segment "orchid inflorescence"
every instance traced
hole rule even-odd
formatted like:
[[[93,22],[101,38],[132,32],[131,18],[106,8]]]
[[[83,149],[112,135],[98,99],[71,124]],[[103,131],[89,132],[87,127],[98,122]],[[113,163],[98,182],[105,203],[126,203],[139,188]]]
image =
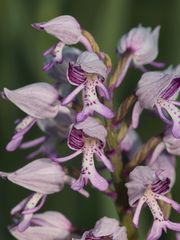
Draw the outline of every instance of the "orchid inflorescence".
[[[137,229],[141,230],[138,224],[141,211],[144,204],[148,206],[153,217],[152,227],[145,239],[150,240],[160,239],[162,232],[170,229],[176,232],[180,232],[180,223],[173,223],[169,218],[171,207],[180,213],[180,205],[169,196],[175,182],[176,168],[175,155],[180,156],[180,116],[178,96],[180,87],[180,66],[167,68],[163,71],[164,63],[154,62],[158,54],[159,25],[154,30],[140,25],[121,37],[117,45],[118,61],[116,68],[112,71],[111,60],[109,56],[100,50],[98,45],[92,35],[81,27],[77,20],[70,16],[60,16],[47,22],[31,24],[35,29],[44,31],[57,38],[59,42],[44,52],[45,62],[43,70],[55,80],[52,84],[41,82],[31,84],[14,90],[4,89],[1,95],[4,99],[9,100],[24,112],[26,116],[17,122],[14,134],[5,149],[10,152],[20,149],[38,148],[26,157],[30,160],[35,159],[23,167],[11,173],[1,171],[0,176],[31,191],[31,194],[15,206],[11,211],[15,222],[9,228],[10,233],[17,239],[22,240],[61,240],[71,239],[94,240],[135,240],[139,239]],[[89,193],[84,189],[88,184],[110,197],[115,204],[121,221],[107,217],[103,217],[95,223],[95,227],[87,231],[78,231],[64,215],[55,211],[49,211],[42,213],[37,213],[45,203],[49,194],[60,192],[66,183],[74,191],[78,191],[83,197],[89,197]],[[139,124],[140,115],[144,109],[150,110],[154,117],[158,116],[164,123],[164,131],[143,144],[136,129]],[[132,66],[143,72],[136,89],[116,110],[113,103],[113,96],[125,78],[127,72]],[[42,135],[33,140],[24,142],[25,135],[35,124],[41,129]],[[81,170],[67,167],[65,162],[76,158],[79,155],[83,156]],[[67,139],[67,146],[74,151],[67,156],[63,156],[59,152],[57,146]],[[79,43],[86,49],[83,51],[71,46]],[[148,64],[159,70],[149,71],[144,65]],[[107,178],[103,177],[101,173],[102,169],[108,172]],[[132,121],[129,117],[128,113],[132,108]]]

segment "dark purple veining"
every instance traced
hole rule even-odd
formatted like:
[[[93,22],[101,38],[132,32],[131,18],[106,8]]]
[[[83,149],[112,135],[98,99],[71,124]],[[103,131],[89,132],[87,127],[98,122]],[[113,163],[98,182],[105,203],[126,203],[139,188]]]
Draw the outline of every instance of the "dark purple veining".
[[[160,180],[159,179],[156,183],[152,184],[151,189],[154,193],[161,194],[167,192],[168,189],[169,191],[170,184],[170,180],[171,179],[167,178],[166,179],[162,181]]]
[[[69,135],[68,142],[69,146],[73,148],[74,149],[80,149],[82,148],[84,144],[83,137],[83,131],[81,130],[79,130],[74,127],[73,127]]]
[[[169,99],[171,97],[179,90],[180,86],[180,78],[174,78],[166,89],[165,88],[161,94],[161,97],[164,99]]]
[[[85,72],[79,67],[81,66],[73,66],[73,64],[69,63],[68,71],[67,75],[68,73],[68,77],[70,81],[76,85],[79,85],[86,81],[86,79]]]

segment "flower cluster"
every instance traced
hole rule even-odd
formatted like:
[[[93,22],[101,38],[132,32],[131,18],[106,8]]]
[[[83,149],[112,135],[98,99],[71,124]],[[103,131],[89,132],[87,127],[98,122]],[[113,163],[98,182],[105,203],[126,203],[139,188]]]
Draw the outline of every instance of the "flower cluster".
[[[4,171],[0,171],[0,177],[27,189],[31,191],[30,195],[15,206],[11,211],[15,223],[8,228],[10,232],[17,240],[65,240],[69,239],[84,240],[127,240],[136,239],[139,219],[142,206],[146,203],[152,213],[154,221],[146,240],[158,240],[164,230],[170,229],[180,233],[180,224],[170,221],[167,209],[172,208],[180,213],[180,205],[167,195],[171,190],[175,182],[176,173],[175,169],[176,161],[174,155],[180,156],[180,115],[178,98],[180,86],[180,73],[179,66],[175,68],[170,67],[161,71],[148,71],[143,65],[148,64],[161,69],[165,64],[154,61],[158,54],[158,43],[160,27],[156,27],[153,31],[148,27],[139,26],[134,28],[120,39],[117,46],[118,60],[117,69],[111,74],[111,61],[108,55],[101,51],[92,35],[81,28],[76,19],[71,16],[59,16],[47,22],[31,24],[35,29],[44,31],[57,38],[58,42],[43,54],[45,58],[43,69],[48,75],[54,79],[53,83],[38,82],[14,90],[4,89],[1,94],[2,98],[11,102],[27,115],[21,120],[16,121],[15,132],[5,149],[11,152],[17,149],[38,148],[26,156],[33,161],[13,172],[8,173]],[[85,197],[89,197],[89,193],[83,188],[89,185],[107,195],[116,204],[118,213],[123,219],[124,227],[114,218],[104,217],[97,221],[93,229],[86,231],[79,230],[61,213],[54,211],[47,211],[43,213],[37,213],[46,202],[48,195],[62,191],[66,183],[73,191],[77,191]],[[137,85],[134,97],[136,101],[132,111],[132,120],[130,124],[127,120],[125,112],[129,107],[122,103],[117,113],[114,110],[113,101],[114,89],[119,87],[131,65],[144,72]],[[135,129],[139,126],[139,119],[143,109],[148,109],[160,117],[165,124],[164,131],[159,136],[159,141],[154,148],[150,145],[149,150],[142,142],[138,133]],[[36,124],[43,134],[32,140],[24,141],[28,131]],[[81,169],[67,167],[66,162],[74,158],[82,154]],[[73,152],[66,156],[61,155],[61,144],[64,140]],[[80,50],[71,46],[81,42],[85,50]],[[140,156],[143,151],[143,160]],[[104,177],[102,171],[107,173]],[[135,208],[133,219],[131,217]]]

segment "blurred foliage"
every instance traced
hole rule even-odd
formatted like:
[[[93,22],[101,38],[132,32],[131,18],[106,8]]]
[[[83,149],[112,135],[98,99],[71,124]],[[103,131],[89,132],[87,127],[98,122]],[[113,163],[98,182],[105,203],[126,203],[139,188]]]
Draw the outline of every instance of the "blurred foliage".
[[[94,35],[102,50],[108,53],[112,58],[114,63],[116,58],[115,51],[116,45],[120,36],[131,28],[141,23],[145,26],[154,26],[161,25],[161,30],[158,60],[174,65],[179,63],[180,53],[179,43],[180,41],[180,1],[176,0],[153,0],[149,1],[141,0],[75,0],[4,0],[0,0],[0,30],[1,34],[0,43],[0,70],[1,78],[0,85],[1,89],[5,86],[12,89],[34,82],[50,80],[45,73],[41,71],[43,60],[41,53],[54,43],[57,40],[45,33],[39,32],[30,27],[30,23],[45,21],[59,15],[66,14],[72,15],[77,18],[83,28],[88,30]],[[116,217],[114,206],[109,199],[96,191],[90,189],[91,197],[87,200],[66,188],[60,193],[49,196],[44,209],[58,210],[66,214],[69,219],[77,226],[83,225],[84,228],[91,228],[96,220],[104,215]],[[17,108],[10,103],[0,100],[0,118],[1,154],[0,169],[6,171],[12,171],[27,163],[25,158],[26,152],[18,150],[14,153],[7,153],[4,149],[14,130],[14,121],[24,115]],[[9,240],[14,238],[8,234],[7,227],[11,222],[11,218],[9,213],[10,209],[24,197],[30,193],[22,188],[5,181],[0,180],[0,240]],[[126,80],[116,95],[116,104],[131,92],[135,86],[140,74],[137,70],[131,70],[128,74]],[[141,125],[140,132],[143,138],[160,131],[158,122],[146,115],[141,120]],[[150,225],[150,221],[147,214],[143,213],[141,228],[142,240]],[[177,173],[177,182],[172,194],[178,202],[178,188],[180,184],[180,178]],[[169,234],[161,239],[175,239],[174,233],[168,233]],[[30,135],[30,137],[37,136],[37,132],[35,128]],[[177,220],[177,215],[172,215],[172,219]]]

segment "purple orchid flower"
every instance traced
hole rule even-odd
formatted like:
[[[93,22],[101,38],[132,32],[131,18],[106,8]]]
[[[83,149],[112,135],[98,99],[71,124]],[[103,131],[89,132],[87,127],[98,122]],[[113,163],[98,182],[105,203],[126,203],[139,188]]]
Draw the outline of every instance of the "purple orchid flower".
[[[108,182],[102,177],[98,174],[95,168],[93,157],[94,153],[100,162],[101,161],[106,166],[109,171],[113,172],[113,167],[109,159],[108,160],[104,153],[105,140],[107,133],[106,129],[93,118],[89,116],[85,121],[77,124],[73,125],[70,131],[68,139],[68,145],[70,149],[76,150],[76,152],[66,157],[54,158],[55,161],[60,162],[65,162],[77,156],[83,152],[83,159],[81,173],[79,179],[73,182],[72,186],[71,186],[73,190],[78,190],[88,183],[89,179],[92,185],[101,191],[105,191],[108,187]]]
[[[59,93],[54,87],[47,83],[35,83],[15,90],[8,90],[6,87],[4,90],[4,96],[14,104],[28,115],[28,116],[18,123],[16,127],[16,133],[8,144],[6,148],[9,151],[13,151],[18,148],[21,143],[24,136],[35,123],[39,120],[56,117],[59,111],[67,111],[67,107],[61,106],[59,99]]]
[[[5,177],[10,181],[23,187],[30,190],[35,192],[18,204],[11,212],[13,215],[19,213],[23,214],[23,218],[18,227],[19,231],[24,231],[29,225],[32,217],[34,213],[38,211],[44,204],[46,199],[46,196],[53,193],[61,191],[63,188],[65,183],[71,184],[75,179],[65,174],[64,170],[62,168],[58,163],[54,162],[49,159],[43,159],[39,159],[32,162],[12,173],[0,172],[0,176],[4,178]],[[81,189],[79,192],[86,197],[90,196],[85,190]]]
[[[167,151],[170,154],[180,156],[180,143],[179,139],[174,137],[171,132],[170,129],[167,129],[164,133],[164,135],[162,140],[163,141],[159,143],[154,150],[151,157],[150,162],[152,164],[154,163],[163,151]]]
[[[102,61],[98,57],[95,53],[83,52],[78,58],[75,64],[70,63],[67,74],[68,80],[72,85],[79,86],[74,90],[63,100],[62,105],[66,105],[71,102],[76,95],[83,89],[83,100],[84,106],[81,112],[77,114],[77,121],[79,122],[85,120],[88,116],[93,114],[94,111],[109,119],[114,117],[114,113],[108,108],[100,102],[97,96],[96,88],[101,91],[101,95],[103,92],[103,96],[107,99],[111,98],[110,97],[108,91],[103,83],[107,75],[107,71],[106,67]]]
[[[25,188],[35,192],[39,192],[43,194],[50,194],[61,191],[64,185],[65,174],[61,166],[47,158],[42,158],[31,162],[23,167],[12,173],[0,172],[0,176],[2,177],[6,177],[8,180]]]
[[[172,206],[176,211],[180,212],[180,204],[169,198],[163,195],[168,192],[170,188],[170,180],[169,176],[164,175],[164,172],[160,169],[156,171],[150,167],[146,166],[138,166],[130,173],[129,178],[129,182],[125,184],[128,189],[129,203],[131,207],[136,207],[135,213],[133,218],[133,222],[136,227],[138,227],[139,218],[141,211],[142,207],[145,202],[148,206],[153,216],[154,220],[151,230],[147,237],[147,240],[158,240],[161,236],[163,229],[165,232],[167,228],[176,231],[180,231],[180,224],[172,222],[164,217],[164,215],[158,203],[159,200],[161,200]]]
[[[63,59],[62,53],[63,49],[66,44],[69,45],[76,44],[79,42],[83,44],[88,51],[92,51],[91,45],[87,39],[82,34],[81,28],[79,24],[75,18],[71,16],[65,15],[63,15],[55,18],[45,23],[36,23],[32,24],[32,27],[36,28],[38,30],[42,30],[54,36],[61,41],[46,51],[43,55],[45,56],[49,55],[53,56],[53,57],[52,61],[46,64],[43,68],[44,71],[49,71],[55,64],[62,63]]]
[[[120,56],[123,60],[124,67],[118,79],[113,87],[117,88],[122,82],[124,78],[131,63],[132,63],[137,67],[141,69],[146,64],[151,64],[157,66],[155,67],[160,67],[164,66],[164,64],[153,62],[156,57],[157,57],[158,53],[158,46],[159,32],[160,28],[159,26],[157,27],[152,31],[150,27],[142,27],[140,24],[138,27],[134,28],[120,39],[117,46],[117,51]]]
[[[16,239],[21,240],[30,240],[34,239],[39,240],[65,240],[70,237],[73,227],[70,221],[62,214],[58,212],[52,211],[47,211],[47,212],[39,214],[34,214],[34,215],[31,219],[29,227],[24,231],[19,231],[18,227],[17,225],[13,226],[10,226],[9,229],[10,232]]]
[[[180,75],[167,74],[162,72],[148,72],[144,73],[138,83],[138,88],[135,94],[138,96],[138,100],[135,105],[133,110],[132,119],[132,125],[135,129],[138,125],[140,115],[144,108],[152,110],[157,112],[161,118],[171,129],[172,133],[176,138],[180,138],[180,123],[179,125],[180,111],[176,106],[180,105],[179,101],[175,101],[178,96],[180,88]]]
[[[102,218],[96,222],[96,224],[93,229],[90,230],[85,232],[82,237],[83,238],[77,239],[72,239],[75,240],[98,240],[102,239],[115,240],[127,240],[127,235],[126,228],[123,226],[119,226],[119,222],[115,219],[106,217],[104,217]]]
[[[45,158],[43,158],[35,160],[14,172],[10,173],[0,171],[0,177],[5,178],[12,182],[32,191],[40,193],[44,195],[51,194],[61,191],[63,188],[65,183],[71,184],[73,180],[75,179],[70,176],[66,174],[65,173],[63,169],[58,163],[51,161],[51,159]],[[79,192],[84,196],[88,197],[88,193],[84,190],[83,190]]]

